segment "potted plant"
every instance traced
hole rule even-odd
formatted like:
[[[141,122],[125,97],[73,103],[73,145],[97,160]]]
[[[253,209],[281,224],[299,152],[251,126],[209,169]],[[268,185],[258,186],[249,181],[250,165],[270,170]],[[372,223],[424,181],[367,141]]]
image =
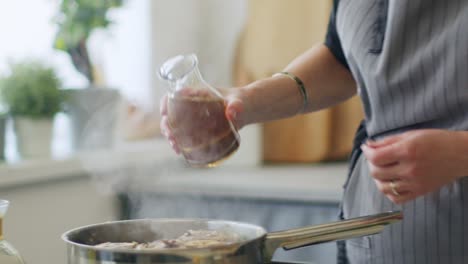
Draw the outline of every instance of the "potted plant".
[[[69,54],[71,61],[78,72],[79,72],[88,80],[88,86],[80,89],[67,89],[67,111],[71,120],[72,128],[72,144],[75,149],[84,149],[104,147],[109,147],[112,143],[115,128],[114,124],[117,118],[117,107],[120,100],[120,96],[118,91],[98,84],[97,80],[96,67],[93,65],[88,48],[88,41],[92,33],[97,29],[104,29],[108,28],[111,22],[107,16],[109,9],[116,8],[122,6],[124,0],[106,0],[100,1],[78,0],[62,0],[59,11],[55,19],[58,29],[54,43],[54,47]]]
[[[54,70],[38,61],[25,61],[17,63],[11,64],[9,74],[0,80],[0,90],[9,114],[13,118],[14,128],[16,136],[18,152],[24,158],[35,158],[50,155],[51,142],[53,131],[53,119],[56,113],[60,111],[64,100],[64,96],[60,89],[61,84]]]

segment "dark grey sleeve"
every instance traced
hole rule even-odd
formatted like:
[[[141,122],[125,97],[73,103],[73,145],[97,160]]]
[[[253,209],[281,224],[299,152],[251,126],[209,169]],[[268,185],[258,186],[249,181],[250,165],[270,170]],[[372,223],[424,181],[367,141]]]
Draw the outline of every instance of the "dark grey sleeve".
[[[337,9],[339,2],[339,0],[334,0],[334,3],[332,11],[330,16],[330,20],[328,26],[327,34],[326,35],[325,44],[330,50],[341,64],[342,64],[348,69],[350,68],[349,67],[345,57],[344,54],[339,36],[336,27],[336,15]]]

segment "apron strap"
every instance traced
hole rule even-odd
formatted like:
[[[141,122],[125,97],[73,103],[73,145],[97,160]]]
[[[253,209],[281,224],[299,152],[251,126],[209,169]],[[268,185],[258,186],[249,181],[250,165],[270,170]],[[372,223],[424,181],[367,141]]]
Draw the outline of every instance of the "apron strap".
[[[346,188],[349,181],[352,173],[356,165],[358,159],[362,152],[360,146],[368,139],[368,135],[366,130],[365,121],[363,120],[360,124],[356,132],[355,137],[353,143],[353,147],[350,158],[349,164],[349,168],[347,178],[343,187]],[[337,241],[337,264],[349,264],[347,257],[346,248],[346,244],[344,240],[342,241]],[[343,210],[340,204],[339,213],[339,219],[344,220]]]

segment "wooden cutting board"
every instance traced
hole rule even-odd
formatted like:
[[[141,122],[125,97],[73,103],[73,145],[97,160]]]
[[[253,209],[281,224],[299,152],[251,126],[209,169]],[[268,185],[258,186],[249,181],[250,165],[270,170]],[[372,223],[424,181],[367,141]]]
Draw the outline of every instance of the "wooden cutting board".
[[[263,135],[262,139],[263,153],[263,161],[268,162],[282,163],[285,162],[310,162],[321,161],[326,159],[331,143],[331,135],[329,132],[332,124],[331,113],[330,109],[320,112],[267,123],[263,124]]]
[[[352,148],[355,131],[363,117],[360,102],[358,96],[353,98],[341,104],[330,109],[306,115],[278,121],[263,124],[263,135],[262,139],[263,161],[269,163],[300,162],[298,163],[342,160],[348,158]]]

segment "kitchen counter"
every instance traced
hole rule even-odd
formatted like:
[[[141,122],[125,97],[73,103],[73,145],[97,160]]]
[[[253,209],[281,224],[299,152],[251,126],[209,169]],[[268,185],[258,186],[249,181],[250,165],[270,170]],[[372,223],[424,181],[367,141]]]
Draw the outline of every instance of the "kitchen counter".
[[[164,140],[153,140],[142,142],[122,145],[112,151],[97,151],[61,159],[50,159],[27,161],[17,163],[0,165],[0,189],[10,188],[53,181],[71,179],[77,177],[90,177],[98,182],[111,187],[116,191],[132,189],[149,190],[162,193],[202,194],[206,195],[299,201],[339,202],[342,191],[341,187],[345,180],[347,167],[346,163],[328,163],[308,165],[274,165],[230,164],[210,169],[196,169],[187,167],[172,151]]]
[[[77,177],[90,176],[107,171],[112,171],[125,168],[129,166],[136,166],[146,164],[153,161],[174,156],[164,150],[160,151],[157,150],[167,149],[161,140],[154,140],[122,144],[110,150],[100,150],[80,153],[75,155],[65,155],[52,158],[47,158],[31,160],[26,160],[10,162],[0,162],[0,189],[41,183],[53,180],[58,180],[69,179]]]
[[[197,169],[179,168],[157,174],[149,181],[140,181],[129,188],[140,190],[148,190],[159,193],[214,196],[223,197],[237,197],[259,199],[311,202],[339,202],[341,198],[342,188],[345,178],[347,166],[341,163],[330,163],[332,164],[308,165],[243,166],[229,166],[212,169]],[[146,184],[142,187],[139,183]]]

